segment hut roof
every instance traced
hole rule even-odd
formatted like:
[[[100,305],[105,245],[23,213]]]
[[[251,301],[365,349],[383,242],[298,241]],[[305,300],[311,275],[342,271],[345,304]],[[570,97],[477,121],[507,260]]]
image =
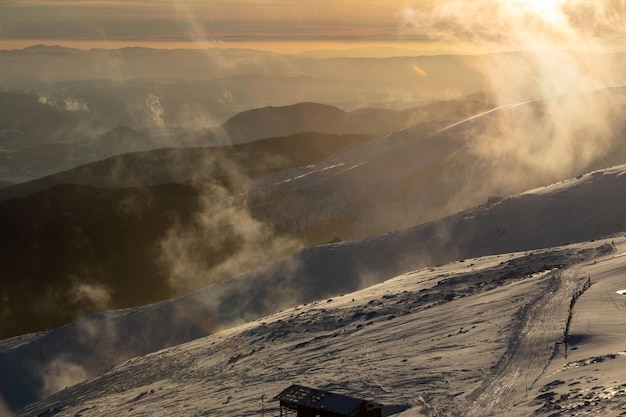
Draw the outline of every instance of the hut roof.
[[[358,415],[367,401],[343,395],[323,391],[294,384],[289,387],[275,397],[275,399],[280,401],[282,406],[296,410],[302,407],[313,409],[325,412],[325,414],[330,414],[351,417]]]

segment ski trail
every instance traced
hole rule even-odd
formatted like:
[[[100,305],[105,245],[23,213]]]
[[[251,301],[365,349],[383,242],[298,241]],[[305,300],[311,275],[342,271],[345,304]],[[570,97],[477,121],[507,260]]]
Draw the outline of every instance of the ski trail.
[[[465,123],[473,120],[478,119],[488,114],[511,108],[519,107],[525,104],[542,101],[540,99],[534,99],[530,100],[502,105],[499,106],[480,113],[464,119],[451,124],[439,130],[437,133],[440,133]]]
[[[509,345],[509,349],[502,359],[495,376],[481,386],[474,395],[475,400],[471,404],[465,417],[498,415],[504,410],[514,414],[516,399],[522,399],[545,371],[554,354],[563,354],[558,351],[556,343],[561,341],[567,316],[568,306],[572,294],[578,286],[576,278],[576,271],[564,271],[555,273],[547,292],[524,307],[519,313],[519,324]]]

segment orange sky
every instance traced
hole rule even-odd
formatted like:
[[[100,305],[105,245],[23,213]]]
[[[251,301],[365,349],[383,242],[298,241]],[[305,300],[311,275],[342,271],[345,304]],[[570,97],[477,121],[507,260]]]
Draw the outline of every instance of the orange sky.
[[[5,39],[14,38],[102,39],[134,39],[139,38],[180,41],[195,37],[214,38],[222,40],[265,40],[279,38],[318,39],[387,39],[397,37],[397,26],[402,14],[403,2],[376,0],[151,0],[3,0],[0,6],[0,36]]]
[[[626,25],[624,17],[624,0],[478,0],[470,2],[457,0],[123,0],[0,0],[0,48],[9,49],[40,43],[53,43],[86,48],[90,45],[105,47],[132,45],[166,45],[187,46],[194,42],[201,45],[264,45],[266,49],[277,48],[282,43],[284,52],[293,52],[337,44],[389,43],[401,42],[426,49],[454,49],[458,45],[475,43],[478,47],[495,39],[512,42],[505,34],[511,25],[545,32],[548,26],[559,36],[569,36],[565,28],[559,28],[563,23],[578,28],[590,28],[594,35],[609,37],[618,45],[623,41]]]

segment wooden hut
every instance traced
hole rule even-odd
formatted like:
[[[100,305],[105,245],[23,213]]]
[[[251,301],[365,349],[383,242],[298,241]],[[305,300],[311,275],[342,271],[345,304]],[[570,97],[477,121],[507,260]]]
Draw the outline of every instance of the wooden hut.
[[[372,402],[343,395],[323,391],[298,385],[292,385],[273,398],[280,401],[280,416],[313,417],[382,417],[381,411],[382,406]]]

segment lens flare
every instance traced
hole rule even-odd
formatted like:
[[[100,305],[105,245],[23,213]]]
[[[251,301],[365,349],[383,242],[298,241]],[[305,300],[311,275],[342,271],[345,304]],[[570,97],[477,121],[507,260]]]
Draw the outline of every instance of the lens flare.
[[[414,72],[421,76],[422,77],[429,77],[428,73],[425,71],[420,67],[415,64],[413,64],[412,67]]]

